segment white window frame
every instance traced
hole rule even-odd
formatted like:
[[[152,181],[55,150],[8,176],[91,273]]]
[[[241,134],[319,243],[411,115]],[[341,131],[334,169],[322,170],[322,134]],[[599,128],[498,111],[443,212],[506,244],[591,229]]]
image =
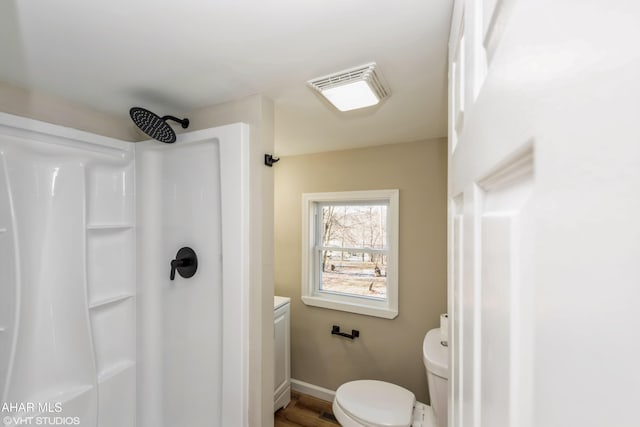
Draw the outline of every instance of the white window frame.
[[[399,225],[399,189],[386,190],[355,191],[318,193],[306,193],[302,195],[302,274],[301,299],[307,305],[390,319],[397,317],[398,313],[398,247]],[[316,229],[316,217],[318,204],[325,203],[357,203],[380,201],[388,205],[387,228],[387,269],[386,273],[387,296],[385,300],[363,296],[353,296],[344,294],[321,292],[319,288],[320,276],[314,254],[317,236]]]

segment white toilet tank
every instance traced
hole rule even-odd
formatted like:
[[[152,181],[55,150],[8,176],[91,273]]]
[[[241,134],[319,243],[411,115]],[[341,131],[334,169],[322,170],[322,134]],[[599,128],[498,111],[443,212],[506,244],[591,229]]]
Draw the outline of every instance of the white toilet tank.
[[[437,427],[447,427],[448,409],[448,348],[441,344],[441,338],[440,329],[433,329],[427,332],[423,342],[423,359],[426,368],[431,406],[436,418],[436,422]]]

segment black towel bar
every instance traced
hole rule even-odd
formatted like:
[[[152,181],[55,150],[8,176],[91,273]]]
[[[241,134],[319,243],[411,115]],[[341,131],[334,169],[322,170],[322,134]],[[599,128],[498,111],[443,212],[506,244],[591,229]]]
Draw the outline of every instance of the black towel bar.
[[[333,325],[332,328],[331,334],[334,335],[338,335],[347,338],[352,339],[352,340],[358,337],[359,337],[359,331],[354,329],[355,330],[352,330],[351,334],[340,332],[340,327],[336,325]]]

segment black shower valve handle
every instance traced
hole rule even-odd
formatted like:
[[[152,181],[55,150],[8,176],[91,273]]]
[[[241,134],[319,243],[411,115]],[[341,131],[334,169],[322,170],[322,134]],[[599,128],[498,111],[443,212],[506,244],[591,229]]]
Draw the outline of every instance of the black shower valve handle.
[[[176,268],[184,266],[186,260],[182,259],[175,259],[171,261],[170,266],[171,264],[170,280],[174,280],[175,278]]]
[[[174,281],[176,270],[180,276],[184,278],[190,278],[196,273],[198,265],[198,260],[194,250],[188,247],[182,247],[177,253],[175,258],[170,263],[171,266],[170,279]]]

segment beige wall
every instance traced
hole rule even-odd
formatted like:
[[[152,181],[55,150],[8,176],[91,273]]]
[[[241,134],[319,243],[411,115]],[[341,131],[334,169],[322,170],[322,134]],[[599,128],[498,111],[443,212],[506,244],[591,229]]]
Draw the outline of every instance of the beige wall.
[[[428,330],[439,326],[439,314],[446,312],[446,223],[447,145],[445,139],[433,140],[319,154],[285,157],[275,167],[275,294],[292,297],[291,342],[292,378],[333,390],[346,381],[369,378],[388,381],[405,387],[414,392],[419,401],[428,402],[427,383],[422,357],[422,340]],[[391,320],[308,306],[301,303],[301,193],[382,189],[396,188],[400,190],[399,283],[399,316]],[[343,330],[359,329],[361,337],[353,341],[330,335],[332,324],[340,325]]]
[[[6,113],[30,118],[46,122],[128,141],[135,141],[141,139],[141,135],[128,117],[124,118],[118,117],[91,109],[85,106],[74,103],[61,98],[20,88],[0,81],[0,111]]]

